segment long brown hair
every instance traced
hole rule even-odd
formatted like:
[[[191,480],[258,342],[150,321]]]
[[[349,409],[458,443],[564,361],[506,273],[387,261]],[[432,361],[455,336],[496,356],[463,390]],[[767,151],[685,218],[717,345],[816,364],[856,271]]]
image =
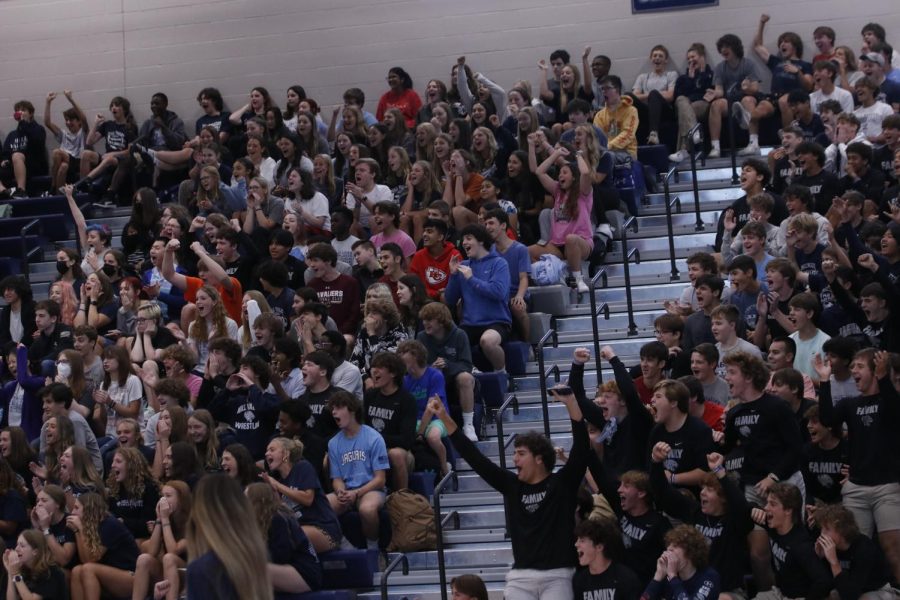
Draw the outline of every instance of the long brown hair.
[[[227,314],[221,296],[217,290],[209,285],[203,285],[197,292],[202,292],[212,300],[213,304],[211,314],[215,337],[227,337],[229,334],[227,328]],[[207,343],[211,337],[207,329],[207,320],[198,314],[196,318],[189,327],[189,331],[190,337],[199,343]]]
[[[178,505],[176,510],[172,513],[171,518],[173,533],[177,539],[181,539],[185,537],[187,525],[192,509],[193,496],[190,488],[188,484],[180,480],[169,480],[161,488],[169,487],[175,490],[178,496]],[[162,496],[162,488],[159,494]]]
[[[20,535],[36,554],[32,565],[23,565],[22,568],[25,578],[31,581],[42,579],[52,566],[55,566],[51,551],[44,535],[36,529],[26,529]]]
[[[190,441],[189,443],[195,447],[200,458],[202,464],[205,469],[215,469],[219,467],[218,450],[218,439],[216,431],[216,424],[210,412],[205,409],[198,409],[193,412],[189,418],[197,420],[207,428],[207,440],[202,446]]]
[[[235,515],[249,515],[252,507],[236,481],[222,474],[215,474],[202,478],[196,488],[193,508],[186,535],[189,560],[192,561],[208,553],[213,553],[222,564],[224,575],[235,589],[237,597],[258,600],[273,600],[273,591],[267,575],[266,564],[268,552],[257,524],[250,519],[242,518],[235,519]],[[213,594],[220,590],[212,590]]]
[[[102,359],[112,358],[116,360],[118,364],[115,380],[120,388],[125,386],[129,376],[133,374],[130,353],[125,347],[116,345],[105,346],[102,352]],[[104,377],[103,390],[109,390],[112,379],[112,374],[104,370]]]
[[[85,377],[83,356],[78,352],[71,349],[61,351],[59,356],[66,359],[69,363],[71,368],[71,374],[68,380],[68,386],[72,392],[72,396],[76,401],[80,400],[88,388],[88,383]]]
[[[108,513],[107,503],[100,494],[93,492],[89,492],[80,495],[76,501],[82,505],[82,513],[81,517],[82,525],[82,530],[85,544],[90,554],[94,556],[99,555],[102,546],[100,537],[99,526]]]
[[[16,474],[9,462],[0,458],[0,497],[4,496],[11,490],[16,491],[24,501],[27,497],[27,492],[19,477]]]
[[[47,479],[53,481],[59,481],[59,459],[65,449],[75,445],[74,426],[70,418],[64,414],[50,418],[55,420],[57,431],[57,440],[47,444],[44,454],[44,462],[47,472]]]

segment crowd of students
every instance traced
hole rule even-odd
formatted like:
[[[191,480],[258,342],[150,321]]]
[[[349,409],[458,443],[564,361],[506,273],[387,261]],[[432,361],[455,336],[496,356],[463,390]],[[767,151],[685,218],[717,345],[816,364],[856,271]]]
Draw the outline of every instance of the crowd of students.
[[[537,97],[526,80],[505,91],[459,57],[448,84],[431,79],[421,99],[403,68],[391,68],[375,114],[366,112],[363,91],[349,88],[328,124],[300,85],[288,88],[284,111],[261,86],[251,90],[247,104],[229,113],[218,90],[204,87],[196,98],[203,112],[191,138],[161,92],[151,98],[151,116],[139,128],[127,99],[117,96],[91,124],[68,89],[64,128],[53,123],[54,92],[47,95],[42,128],[29,101],[15,103],[17,127],[4,142],[0,195],[26,196],[29,178],[46,174],[66,198],[78,235],[78,249],[60,248],[48,299],[37,301],[23,276],[1,280],[0,531],[6,545],[7,598],[121,597],[196,598],[262,598],[320,587],[319,555],[345,543],[339,516],[358,510],[367,547],[376,548],[386,491],[407,488],[411,470],[449,471],[446,439],[507,502],[515,564],[507,579],[507,598],[623,597],[758,598],[889,597],[900,576],[900,476],[896,440],[900,337],[893,301],[898,297],[900,218],[900,71],[880,25],[865,25],[860,63],[826,26],[814,30],[818,56],[805,63],[800,35],[783,33],[773,54],[764,44],[764,14],[752,47],[773,73],[771,92],[762,93],[757,69],[734,34],[717,40],[723,61],[712,70],[702,43],[689,47],[686,74],[668,71],[668,49],[653,47],[651,65],[626,95],[608,57],[582,52],[582,72],[563,49],[541,63]],[[699,253],[688,259],[690,284],[655,322],[659,341],[645,345],[631,370],[606,346],[598,358],[576,349],[568,386],[553,391],[572,418],[574,443],[569,456],[536,433],[516,437],[515,473],[502,471],[479,453],[474,422],[476,367],[505,374],[505,343],[514,338],[530,341],[528,313],[531,264],[548,254],[567,262],[571,287],[587,292],[583,267],[595,251],[595,231],[609,233],[607,213],[624,207],[613,184],[613,165],[644,142],[659,143],[666,120],[678,123],[674,160],[684,159],[688,133],[699,118],[707,122],[714,158],[728,110],[751,134],[743,155],[759,154],[759,122],[780,117],[782,147],[741,167],[742,196],[721,216],[715,254]],[[106,225],[87,224],[78,193],[132,206],[118,243]],[[616,374],[588,400],[582,374],[591,359],[608,361]],[[459,579],[459,597],[483,595],[477,581]],[[46,129],[60,142],[47,159]]]

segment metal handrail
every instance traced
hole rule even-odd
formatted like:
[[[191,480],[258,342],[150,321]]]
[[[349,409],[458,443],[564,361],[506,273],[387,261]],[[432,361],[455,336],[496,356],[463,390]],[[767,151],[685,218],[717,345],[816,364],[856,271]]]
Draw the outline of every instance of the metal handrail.
[[[506,470],[506,449],[512,441],[517,437],[514,433],[509,440],[504,440],[503,423],[502,414],[512,405],[513,414],[519,414],[519,405],[517,396],[511,393],[497,411],[495,419],[498,435],[499,459],[501,469]],[[504,496],[505,537],[509,537],[510,533],[509,512],[509,507],[506,497]]]
[[[597,319],[602,312],[606,320],[610,320],[610,308],[607,302],[603,302],[598,309],[595,292],[597,281],[603,279],[603,287],[606,287],[608,283],[608,276],[605,267],[598,270],[591,279],[589,283],[591,315],[594,352],[594,356],[597,367],[597,372],[598,384],[602,383],[602,373],[599,364],[600,347],[599,334],[599,326]]]
[[[670,256],[671,271],[670,272],[670,280],[675,281],[680,279],[680,275],[676,263],[674,237],[672,213],[672,205],[677,206],[677,212],[681,212],[680,198],[677,196],[671,199],[670,184],[670,180],[677,171],[677,165],[671,168],[666,174],[663,180],[664,190],[664,199],[666,211],[668,241]],[[696,177],[695,173],[691,176]]]
[[[694,201],[695,223],[695,231],[702,231],[706,228],[701,216],[700,203],[699,185],[697,177],[697,162],[698,156],[701,157],[705,165],[705,157],[702,145],[698,149],[694,142],[694,133],[700,129],[699,123],[692,128],[688,138],[689,152],[692,175],[692,189]]]
[[[402,564],[402,569],[403,575],[409,575],[409,561],[407,555],[404,553],[395,557],[387,566],[381,575],[380,582],[381,596],[382,600],[388,600],[388,592],[387,581],[390,574],[396,569],[398,565]]]
[[[623,268],[625,280],[625,286],[628,320],[629,320],[628,331],[628,336],[635,336],[639,333],[634,318],[634,313],[632,297],[629,262],[634,255],[636,264],[640,264],[640,254],[638,248],[632,248],[629,252],[627,238],[627,231],[634,221],[636,224],[636,217],[631,216],[623,223],[621,237],[623,260]]]
[[[456,530],[460,527],[459,513],[455,510],[450,512],[446,517],[442,518],[440,506],[441,502],[440,497],[446,487],[451,484],[454,491],[458,490],[458,476],[456,472],[451,470],[435,487],[433,493],[433,505],[435,516],[435,524],[437,547],[438,566],[442,600],[447,600],[446,563],[445,565],[443,534],[444,526],[449,519],[455,517]]]
[[[555,367],[556,373],[556,382],[560,381],[560,375],[558,366],[545,370],[544,348],[548,340],[552,339],[554,348],[558,346],[558,332],[554,329],[549,329],[538,342],[536,352],[538,363],[539,371],[541,375],[540,383],[543,422],[545,435],[548,439],[550,435],[548,396],[546,380],[552,373]]]
[[[731,184],[735,185],[739,183],[739,177],[737,173],[737,166],[735,140],[736,139],[735,134],[734,119],[732,115],[733,102],[728,100],[726,114],[724,117],[728,122],[730,140],[729,141],[729,149],[732,174]]]
[[[43,225],[40,219],[33,219],[22,228],[20,235],[22,262],[22,273],[27,283],[30,282],[30,266],[32,257],[38,255],[42,250],[40,246],[40,239],[37,240],[37,246],[29,250],[27,237],[31,229],[37,228],[38,236],[43,232]]]

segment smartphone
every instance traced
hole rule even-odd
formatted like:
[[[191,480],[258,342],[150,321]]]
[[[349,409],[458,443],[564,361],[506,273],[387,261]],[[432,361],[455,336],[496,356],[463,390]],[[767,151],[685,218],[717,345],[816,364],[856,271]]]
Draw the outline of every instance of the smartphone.
[[[552,388],[551,387],[551,391],[553,391],[560,395],[571,395],[573,392],[572,388],[568,386],[561,386]]]

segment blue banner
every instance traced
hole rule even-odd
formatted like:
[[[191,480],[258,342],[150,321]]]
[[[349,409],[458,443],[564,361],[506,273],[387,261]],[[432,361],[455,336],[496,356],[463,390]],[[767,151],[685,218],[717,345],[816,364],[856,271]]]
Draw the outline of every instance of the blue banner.
[[[633,14],[648,12],[702,8],[714,6],[718,6],[718,0],[632,0],[632,10]]]

